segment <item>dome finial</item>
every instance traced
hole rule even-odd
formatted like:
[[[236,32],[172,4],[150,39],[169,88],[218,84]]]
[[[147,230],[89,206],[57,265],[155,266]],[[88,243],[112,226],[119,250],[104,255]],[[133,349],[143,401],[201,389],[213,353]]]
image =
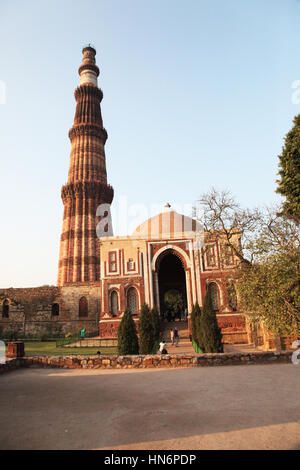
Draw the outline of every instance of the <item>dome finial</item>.
[[[171,205],[168,203],[166,203],[163,208],[162,212],[164,213],[172,211],[171,210]]]

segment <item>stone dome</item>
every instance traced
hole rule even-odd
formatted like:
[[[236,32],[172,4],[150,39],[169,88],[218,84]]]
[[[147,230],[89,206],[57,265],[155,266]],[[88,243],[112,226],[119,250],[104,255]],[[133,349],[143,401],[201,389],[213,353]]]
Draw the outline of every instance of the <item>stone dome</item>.
[[[191,235],[191,232],[196,232],[201,230],[202,228],[201,224],[192,218],[178,213],[171,208],[170,204],[167,203],[160,213],[148,219],[136,228],[132,235],[134,237],[153,239],[168,238],[172,239],[177,238],[183,238]]]

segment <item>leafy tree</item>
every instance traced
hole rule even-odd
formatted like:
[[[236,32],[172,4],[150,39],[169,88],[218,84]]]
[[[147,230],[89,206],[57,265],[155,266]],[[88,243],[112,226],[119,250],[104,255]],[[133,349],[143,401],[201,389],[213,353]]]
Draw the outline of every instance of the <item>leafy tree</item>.
[[[153,350],[155,343],[154,329],[153,327],[152,316],[148,305],[144,304],[142,308],[140,318],[138,323],[139,343],[139,349],[141,354],[151,354]]]
[[[279,157],[279,173],[280,179],[276,181],[278,185],[276,192],[280,194],[286,198],[283,204],[283,214],[298,223],[300,222],[300,115],[298,115],[293,119],[294,126],[288,133],[285,138],[285,144],[282,150],[282,154]]]
[[[263,264],[256,263],[250,267],[244,270],[238,284],[241,301],[246,311],[250,312],[251,316],[256,317],[265,321],[267,327],[276,335],[283,334],[300,336],[300,312],[299,277],[297,278],[296,269],[299,275],[299,261],[297,266],[288,262],[285,257],[279,255],[270,258]]]
[[[151,311],[152,323],[154,335],[154,342],[158,341],[159,340],[160,332],[160,319],[158,311],[155,306]]]
[[[135,323],[129,310],[126,309],[123,316],[118,329],[118,354],[123,355],[138,354],[139,350],[138,344],[138,340]]]
[[[183,308],[183,303],[182,294],[178,291],[176,289],[172,289],[168,291],[167,291],[164,297],[165,304],[166,308],[168,308],[176,310],[182,310]]]
[[[242,209],[229,192],[212,189],[209,193],[202,195],[199,201],[202,206],[202,213],[198,219],[204,226],[204,242],[218,243],[220,247],[227,245],[231,247],[234,254],[235,270],[228,272],[227,283],[231,282],[235,286],[237,293],[237,299],[232,288],[228,285],[229,289],[228,294],[231,306],[235,308],[236,299],[240,306],[248,315],[250,319],[263,320],[274,334],[291,334],[299,336],[299,310],[300,302],[299,298],[300,280],[299,269],[300,251],[300,229],[297,221],[284,215],[282,206],[254,210]],[[223,258],[220,265],[224,264]]]
[[[227,280],[227,284],[226,282],[227,288],[228,302],[229,306],[234,310],[232,311],[236,311],[237,307],[237,296],[235,286],[233,281],[231,280]]]
[[[205,353],[223,353],[223,348],[221,330],[218,325],[216,315],[212,305],[211,297],[207,289],[201,313],[200,322],[198,333],[199,340],[201,344],[201,349],[204,349]]]
[[[235,258],[236,265],[252,263],[253,253],[249,247],[259,231],[261,216],[261,212],[257,209],[250,210],[241,208],[229,191],[218,191],[213,187],[209,192],[201,195],[194,209],[194,213],[204,230],[204,241],[208,244],[218,242],[220,247],[220,259],[222,267],[226,266],[227,254],[227,248],[230,247]]]
[[[280,216],[278,210],[275,208],[268,211],[262,224],[260,233],[252,247],[256,254],[255,260],[251,265],[243,267],[238,274],[237,287],[241,306],[253,316],[264,321],[269,329],[275,334],[300,335],[300,233],[299,226],[290,219]]]

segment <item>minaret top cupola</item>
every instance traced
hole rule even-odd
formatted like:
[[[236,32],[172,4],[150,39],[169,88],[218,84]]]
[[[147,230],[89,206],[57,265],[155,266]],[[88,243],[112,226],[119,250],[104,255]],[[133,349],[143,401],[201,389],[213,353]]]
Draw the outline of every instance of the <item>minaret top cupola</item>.
[[[96,50],[92,47],[89,44],[86,48],[85,46],[82,51],[83,55],[83,61],[78,70],[80,77],[80,85],[89,84],[96,86],[98,86],[97,78],[99,75],[99,69],[96,64],[95,61]]]

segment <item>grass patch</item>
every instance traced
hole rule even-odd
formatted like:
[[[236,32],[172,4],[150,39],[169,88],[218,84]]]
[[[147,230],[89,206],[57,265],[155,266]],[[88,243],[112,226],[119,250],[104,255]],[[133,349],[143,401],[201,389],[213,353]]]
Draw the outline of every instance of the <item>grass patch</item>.
[[[67,347],[60,347],[56,348],[56,341],[51,341],[35,342],[28,341],[24,342],[25,352],[25,356],[30,356],[47,355],[51,356],[74,355],[96,355],[98,350],[103,355],[117,355],[117,347],[73,347],[75,348]]]

